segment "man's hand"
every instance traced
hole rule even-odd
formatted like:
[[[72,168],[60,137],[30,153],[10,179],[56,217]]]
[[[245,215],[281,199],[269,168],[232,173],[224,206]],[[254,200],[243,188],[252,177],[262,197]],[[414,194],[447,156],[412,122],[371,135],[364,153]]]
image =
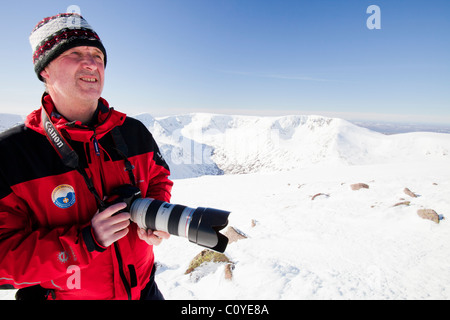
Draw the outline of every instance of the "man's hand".
[[[109,246],[116,241],[124,237],[128,232],[128,227],[130,223],[130,213],[124,212],[114,215],[117,212],[127,207],[125,203],[117,203],[107,208],[101,212],[97,212],[92,219],[91,223],[94,233],[95,238],[100,245],[104,247],[108,247]]]
[[[153,231],[150,229],[146,230],[138,227],[137,232],[140,239],[146,242],[150,245],[159,245],[162,241],[164,239],[169,239],[170,235],[169,233],[162,231]]]

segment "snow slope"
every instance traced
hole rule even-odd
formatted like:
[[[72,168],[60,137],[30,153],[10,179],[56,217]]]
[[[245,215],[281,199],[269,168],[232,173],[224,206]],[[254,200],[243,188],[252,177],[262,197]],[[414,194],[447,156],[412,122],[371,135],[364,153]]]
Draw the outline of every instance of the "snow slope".
[[[229,245],[225,253],[234,264],[232,280],[225,280],[225,264],[205,264],[190,275],[184,275],[191,259],[203,249],[183,238],[173,236],[154,250],[159,266],[156,276],[157,284],[167,299],[432,299],[450,299],[450,197],[450,168],[449,164],[450,134],[410,133],[386,136],[354,125],[340,119],[311,116],[261,117],[194,114],[157,118],[146,114],[136,116],[151,130],[173,172],[174,184],[172,202],[195,207],[199,206],[230,210],[229,223],[249,237]],[[417,209],[434,209],[442,219],[438,224],[418,217]],[[370,188],[353,191],[349,185],[361,182],[368,184]],[[0,291],[1,299],[13,299],[14,291]],[[419,196],[413,199],[402,191],[407,187]],[[394,205],[409,200],[409,205]]]
[[[168,299],[450,299],[450,225],[448,219],[450,215],[450,172],[447,160],[433,160],[425,162],[398,164],[316,167],[280,172],[239,175],[209,176],[175,181],[172,202],[186,204],[193,207],[206,206],[230,210],[230,224],[246,234],[248,238],[228,245],[226,254],[235,264],[232,281],[224,279],[225,265],[205,265],[193,275],[184,274],[191,259],[203,249],[175,236],[155,249],[157,261],[162,264],[156,276],[159,287]],[[416,214],[419,208],[432,208],[445,218],[438,224],[421,218]],[[369,189],[351,190],[350,183],[367,182]],[[418,198],[412,198],[403,193],[405,186],[418,194]],[[410,205],[393,206],[405,200],[410,201]],[[252,220],[256,220],[256,226],[251,226]],[[312,200],[313,195],[323,193]]]

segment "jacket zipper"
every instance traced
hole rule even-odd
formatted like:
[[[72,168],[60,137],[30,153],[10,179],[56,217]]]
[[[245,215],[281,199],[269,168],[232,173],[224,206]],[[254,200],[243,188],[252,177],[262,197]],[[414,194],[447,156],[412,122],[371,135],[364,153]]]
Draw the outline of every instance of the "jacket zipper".
[[[122,259],[117,242],[114,242],[114,246],[115,250],[116,258],[118,262],[119,272],[121,279],[125,288],[127,294],[128,300],[132,300],[131,289],[130,285],[123,270],[123,263]]]

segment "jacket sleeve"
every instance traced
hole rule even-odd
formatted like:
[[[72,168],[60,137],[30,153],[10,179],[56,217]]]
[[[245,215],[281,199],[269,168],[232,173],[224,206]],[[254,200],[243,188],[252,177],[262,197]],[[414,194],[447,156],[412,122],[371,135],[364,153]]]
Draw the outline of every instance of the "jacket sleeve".
[[[70,265],[76,265],[81,268],[88,265],[99,252],[95,251],[90,252],[82,239],[81,230],[89,226],[72,226],[52,228],[34,228],[32,219],[25,201],[24,201],[12,192],[0,199],[0,285],[12,285],[16,288],[26,287],[66,276]]]

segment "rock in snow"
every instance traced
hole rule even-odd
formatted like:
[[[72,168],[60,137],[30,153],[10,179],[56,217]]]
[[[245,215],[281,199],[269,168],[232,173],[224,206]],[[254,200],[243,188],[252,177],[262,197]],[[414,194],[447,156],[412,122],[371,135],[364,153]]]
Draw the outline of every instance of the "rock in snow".
[[[419,209],[417,212],[417,213],[421,218],[430,220],[436,223],[439,223],[439,216],[434,210],[430,209]]]
[[[368,185],[364,183],[355,183],[357,184],[353,184],[350,186],[352,190],[357,191],[355,190],[365,189],[369,189],[369,185]]]
[[[417,195],[410,190],[409,188],[405,188],[404,191],[404,193],[410,196],[410,197],[417,198]]]

